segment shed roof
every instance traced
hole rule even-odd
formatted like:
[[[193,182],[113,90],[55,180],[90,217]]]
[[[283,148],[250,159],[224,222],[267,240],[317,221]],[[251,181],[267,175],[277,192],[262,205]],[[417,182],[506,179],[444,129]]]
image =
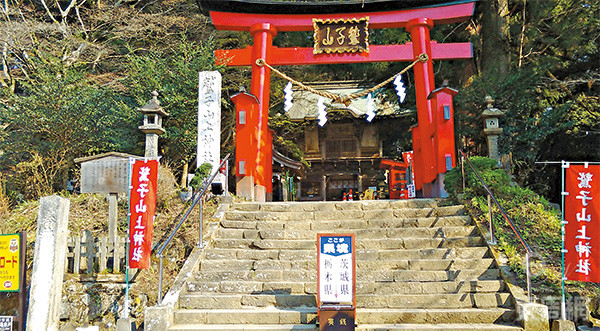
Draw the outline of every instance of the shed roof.
[[[127,159],[131,157],[132,158],[140,159],[144,157],[125,153],[117,152],[106,152],[108,153],[104,153],[85,157],[75,158],[74,161],[76,163],[80,163],[97,160],[105,158],[120,158]]]

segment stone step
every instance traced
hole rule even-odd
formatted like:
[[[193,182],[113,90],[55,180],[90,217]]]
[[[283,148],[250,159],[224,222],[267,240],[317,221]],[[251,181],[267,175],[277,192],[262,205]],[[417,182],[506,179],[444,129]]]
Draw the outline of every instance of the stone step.
[[[477,308],[472,308],[458,309],[449,307],[445,309],[371,309],[369,308],[357,309],[357,319],[356,321],[358,325],[369,324],[451,324],[453,323],[474,324],[515,323],[515,313],[513,310],[504,308],[491,308],[487,309]]]
[[[364,260],[380,261],[391,260],[425,260],[468,259],[477,259],[491,257],[488,247],[482,246],[480,247],[464,247],[442,248],[416,249],[394,250],[379,250],[369,249],[357,250],[357,261]],[[280,255],[285,255],[281,250]]]
[[[228,324],[213,324],[203,325],[199,324],[189,325],[182,325],[178,324],[171,327],[167,330],[172,331],[284,331],[307,330],[319,330],[319,327],[315,324],[298,325],[290,324],[279,324],[271,325],[261,324],[263,325],[255,324],[238,325]]]
[[[307,294],[301,295],[275,294],[219,294],[212,293],[204,294],[193,293],[180,296],[180,308],[187,309],[239,309],[249,307],[269,307],[286,308],[309,307],[316,307],[316,296]]]
[[[187,284],[187,292],[180,297],[180,308],[175,313],[172,330],[317,330],[316,293],[316,233],[354,233],[356,237],[357,285],[357,330],[371,331],[392,330],[522,330],[518,327],[501,325],[515,322],[514,301],[507,289],[485,242],[462,206],[439,207],[435,199],[404,201],[381,200],[377,201],[289,203],[249,203],[235,204],[222,221],[212,248],[205,251],[205,256]]]
[[[400,330],[407,331],[415,331],[428,330],[435,331],[439,330],[450,331],[466,331],[470,330],[491,331],[519,331],[524,330],[520,327],[494,324],[395,324],[391,325],[374,324],[370,325],[358,325],[355,330],[366,331]]]
[[[514,306],[510,293],[461,293],[459,294],[389,294],[385,295],[375,294],[357,294],[356,301],[359,308],[431,309],[451,307],[456,308],[495,308],[499,307],[506,308]],[[316,295],[272,294],[234,294],[194,293],[180,296],[180,308],[187,309],[239,309],[247,307],[272,307],[283,308],[316,307]]]
[[[452,259],[475,259],[491,257],[487,247],[457,247],[455,248],[441,248],[410,250],[385,250],[365,249],[357,250],[357,261],[366,260],[378,261],[395,260],[426,260],[435,259],[439,260]],[[236,249],[211,249],[206,251],[206,260],[220,260],[225,259],[236,260],[280,260],[285,261],[311,259],[316,261],[316,247],[315,249],[299,250],[258,250]]]
[[[242,309],[179,309],[175,311],[174,320],[179,324],[235,324],[239,325],[252,324],[257,324],[261,325],[268,324],[295,324],[300,325],[305,324],[314,325],[317,320],[317,311],[316,307],[286,309],[271,307],[259,308],[247,307]]]
[[[228,229],[262,230],[305,230],[342,232],[352,230],[398,228],[418,228],[464,226],[469,226],[473,224],[472,219],[468,216],[454,216],[435,217],[405,218],[386,218],[380,217],[367,220],[359,219],[350,219],[346,218],[340,219],[319,220],[307,219],[281,221],[283,220],[238,220],[222,219],[221,226]]]
[[[416,249],[439,248],[472,247],[485,246],[486,243],[482,236],[472,236],[468,237],[432,238],[413,238],[411,237],[403,238],[356,240],[356,249]],[[218,238],[214,240],[214,248],[239,248],[269,250],[282,250],[297,249],[301,250],[316,249],[316,240],[305,240],[301,239],[295,240],[279,239],[228,239]]]
[[[512,296],[508,293],[462,293],[458,294],[388,294],[384,295],[378,294],[356,294],[357,303],[357,307],[364,308],[384,308],[401,309],[440,309],[449,307],[456,308],[510,308],[514,306]]]
[[[365,271],[357,274],[357,281],[388,282],[433,282],[456,281],[495,280],[499,279],[499,269],[466,269],[464,270],[432,271],[428,270],[383,270]],[[316,270],[307,270],[299,269],[297,270],[258,270],[226,271],[222,270],[214,271],[196,271],[193,279],[197,282],[242,281],[283,282],[309,282],[316,281]]]
[[[484,280],[470,281],[453,281],[431,282],[357,282],[357,294],[376,294],[380,295],[397,294],[440,294],[463,293],[493,293],[502,292],[506,290],[505,282],[501,280]],[[311,290],[311,286],[305,286],[305,290]],[[316,291],[316,283],[315,285],[315,293]]]
[[[390,270],[376,271],[357,274],[357,280],[362,281],[389,282],[433,282],[456,281],[492,280],[498,280],[500,274],[498,269],[492,269],[476,270],[436,271]]]
[[[358,274],[363,270],[451,270],[474,269],[486,269],[495,266],[493,258],[486,258],[477,260],[469,259],[423,260],[358,260],[356,264]],[[297,259],[285,261],[277,260],[228,260],[206,260],[201,262],[200,269],[208,271],[213,270],[285,270],[302,269],[317,270],[317,265],[316,259]]]
[[[328,208],[311,211],[285,211],[281,212],[273,211],[248,211],[230,210],[225,213],[225,219],[235,221],[247,221],[251,220],[262,221],[280,221],[323,220],[358,219],[362,220],[399,218],[403,219],[425,217],[436,217],[464,215],[464,206],[454,206],[427,208],[412,208],[394,209],[390,208],[380,209],[346,209],[338,210],[334,208]],[[334,205],[324,205],[327,206],[336,206]]]
[[[413,228],[388,228],[366,229],[358,229],[351,232],[355,234],[357,242],[363,239],[396,238],[409,237],[439,238],[472,236],[480,235],[474,226],[449,226],[447,227]],[[280,240],[287,239],[294,239],[315,240],[317,236],[317,232],[313,230],[292,230],[284,229],[262,230],[242,229],[220,228],[218,235],[221,238],[236,239],[276,239]]]
[[[524,330],[520,327],[506,325],[484,324],[438,324],[434,325],[430,324],[373,324],[369,325],[358,325],[354,330],[361,331],[384,331],[392,330],[415,331],[427,330],[436,331],[440,330],[449,331],[466,331],[470,330],[491,331],[520,331]],[[200,325],[176,325],[169,328],[170,331],[264,331],[283,331],[306,330],[320,330],[316,324],[296,325],[291,324],[283,325],[259,325],[255,324],[239,325],[226,324]]]
[[[386,218],[376,218],[368,220],[332,220],[306,221],[311,227],[310,229],[317,231],[348,232],[352,232],[356,230],[365,229],[398,228],[420,228],[450,226],[469,226],[473,224],[472,219],[467,216],[447,216],[443,217],[408,218],[404,219],[398,218],[394,219]],[[295,229],[308,229],[304,222],[286,222],[283,227],[288,229],[291,225]],[[257,227],[262,226],[257,224]]]
[[[492,308],[488,309],[472,308],[458,309],[454,308],[440,309],[381,309],[357,308],[357,325],[381,324],[392,325],[402,324],[425,325],[431,324],[436,325],[452,324],[456,325],[471,324],[481,324],[510,323],[515,322],[515,314],[513,310],[502,308]],[[310,324],[315,325],[317,318],[317,312],[316,307],[289,309],[281,309],[273,307],[265,308],[223,309],[180,309],[175,312],[174,321],[181,325],[187,324],[240,325],[250,324],[257,325],[291,324],[295,325]]]
[[[373,200],[363,201],[341,202],[281,202],[259,203],[250,202],[246,203],[236,203],[231,206],[231,210],[244,211],[289,211],[296,212],[300,211],[331,210],[356,209],[390,209],[413,208],[432,208],[438,206],[436,201],[432,199],[414,199],[412,200]]]
[[[357,294],[377,294],[381,295],[398,294],[433,294],[437,293],[441,294],[462,293],[492,293],[505,291],[505,283],[501,280],[484,280],[480,281],[467,281],[427,282],[423,283],[417,282],[357,282]],[[317,294],[317,286],[316,282],[268,282],[246,281],[223,281],[221,282],[189,282],[187,288],[188,292],[208,293],[263,294]]]

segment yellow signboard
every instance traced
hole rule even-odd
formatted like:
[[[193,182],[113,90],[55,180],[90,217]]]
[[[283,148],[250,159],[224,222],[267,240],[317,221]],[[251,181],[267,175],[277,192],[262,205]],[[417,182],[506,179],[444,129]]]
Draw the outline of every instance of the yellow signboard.
[[[0,235],[0,292],[14,292],[19,291],[20,283],[20,239],[19,234],[11,234],[7,235]]]

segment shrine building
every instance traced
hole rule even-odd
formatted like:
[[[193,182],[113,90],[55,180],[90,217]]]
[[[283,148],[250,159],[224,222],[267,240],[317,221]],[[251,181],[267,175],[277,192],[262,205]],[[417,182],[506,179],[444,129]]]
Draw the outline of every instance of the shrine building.
[[[293,93],[293,105],[287,113],[292,121],[309,121],[302,140],[295,142],[301,147],[308,165],[296,177],[297,189],[295,199],[301,201],[339,201],[352,190],[355,201],[362,193],[364,198],[386,198],[390,195],[384,169],[380,169],[381,161],[385,158],[383,130],[400,126],[400,118],[404,118],[409,122],[408,117],[414,116],[414,110],[401,109],[395,100],[388,101],[380,97],[374,98],[374,108],[376,115],[371,122],[367,121],[367,98],[354,99],[348,106],[330,101],[325,104],[328,110],[327,123],[320,127],[318,123],[317,95],[297,88]],[[309,84],[313,88],[346,95],[365,89],[353,80],[342,82],[325,82]],[[274,200],[278,200],[276,189],[277,185],[274,181]],[[373,193],[368,197],[363,194],[369,189]],[[273,161],[277,163],[275,156]]]

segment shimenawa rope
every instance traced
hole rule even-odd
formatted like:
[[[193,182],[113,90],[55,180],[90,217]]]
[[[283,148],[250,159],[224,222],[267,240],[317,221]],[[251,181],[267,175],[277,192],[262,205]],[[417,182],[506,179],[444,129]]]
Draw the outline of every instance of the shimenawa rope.
[[[426,62],[429,58],[426,53],[422,53],[409,65],[401,71],[382,82],[368,89],[348,95],[341,95],[324,91],[320,91],[313,88],[293,79],[277,69],[268,64],[264,59],[260,58],[256,60],[256,64],[261,67],[265,66],[281,77],[289,81],[293,84],[298,86],[302,89],[321,96],[328,98],[344,105],[349,106],[352,100],[363,97],[391,82],[399,75],[401,75],[414,66],[417,62]]]

